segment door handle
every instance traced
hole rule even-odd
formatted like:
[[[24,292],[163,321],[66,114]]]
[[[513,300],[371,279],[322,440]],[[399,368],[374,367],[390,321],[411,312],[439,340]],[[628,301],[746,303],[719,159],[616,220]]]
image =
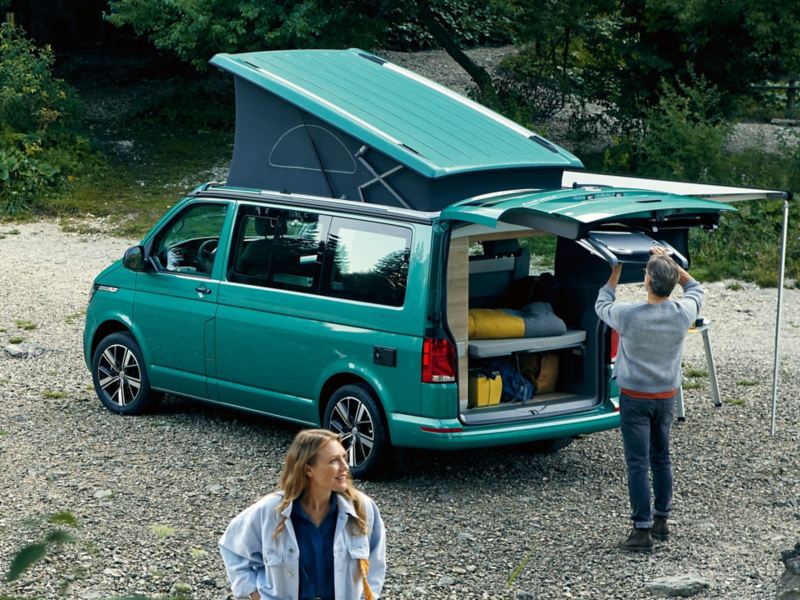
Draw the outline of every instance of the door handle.
[[[209,288],[204,286],[199,286],[194,289],[200,294],[209,294],[213,291]]]

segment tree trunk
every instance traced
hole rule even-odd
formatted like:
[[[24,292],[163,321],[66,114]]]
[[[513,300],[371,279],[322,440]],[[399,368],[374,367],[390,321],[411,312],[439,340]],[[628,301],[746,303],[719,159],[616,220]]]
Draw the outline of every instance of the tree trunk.
[[[470,76],[479,88],[481,97],[484,101],[496,99],[496,92],[491,77],[485,69],[476,63],[459,47],[454,38],[438,21],[429,4],[426,0],[421,0],[417,4],[421,21],[429,32],[440,45]]]

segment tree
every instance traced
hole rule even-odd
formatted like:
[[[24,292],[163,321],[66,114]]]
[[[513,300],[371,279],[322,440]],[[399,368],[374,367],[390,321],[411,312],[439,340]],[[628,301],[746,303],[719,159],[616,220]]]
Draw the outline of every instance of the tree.
[[[419,41],[422,46],[433,40],[450,54],[470,75],[484,94],[491,97],[493,93],[492,81],[486,70],[474,63],[461,49],[465,39],[479,40],[492,37],[494,29],[501,30],[508,22],[502,18],[502,2],[486,4],[477,0],[403,0],[399,1],[381,0],[280,0],[273,2],[250,0],[231,2],[224,0],[113,0],[108,20],[117,26],[130,25],[137,34],[149,37],[157,48],[175,53],[179,58],[202,70],[211,56],[218,52],[238,52],[298,48],[343,48],[355,46],[371,50],[398,38],[398,28],[425,39]],[[469,21],[469,30],[462,29],[454,14],[462,15],[477,12],[489,16],[483,21]],[[508,40],[508,31],[499,33],[499,39]],[[414,24],[421,26],[424,30],[414,29]]]

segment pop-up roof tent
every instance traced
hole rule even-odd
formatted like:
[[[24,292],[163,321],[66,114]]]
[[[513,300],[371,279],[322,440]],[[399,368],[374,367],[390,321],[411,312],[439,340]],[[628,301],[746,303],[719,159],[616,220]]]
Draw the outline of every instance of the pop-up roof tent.
[[[235,75],[237,120],[234,153],[227,185],[340,198],[433,212],[470,196],[506,189],[559,189],[564,169],[584,167],[575,156],[538,135],[480,105],[411,72],[365,52],[356,49],[343,51],[316,50],[263,52],[215,56],[210,62]]]
[[[426,211],[439,211],[455,202],[480,195],[507,190],[552,190],[587,187],[628,188],[731,202],[762,199],[784,199],[784,212],[779,271],[772,402],[772,434],[775,430],[781,312],[790,193],[786,192],[613,176],[584,172],[581,160],[533,132],[484,107],[410,71],[358,49],[281,51],[215,55],[211,63],[234,74],[236,90],[236,129],[234,155],[226,185],[345,199]]]

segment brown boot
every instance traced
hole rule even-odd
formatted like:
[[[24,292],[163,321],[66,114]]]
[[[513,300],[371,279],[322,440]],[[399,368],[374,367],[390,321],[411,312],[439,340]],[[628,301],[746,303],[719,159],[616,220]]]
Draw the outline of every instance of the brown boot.
[[[653,551],[653,542],[650,531],[649,529],[643,529],[633,528],[627,539],[618,543],[618,547],[624,551],[633,552],[641,552],[648,553]]]
[[[667,517],[655,515],[654,518],[654,524],[650,531],[652,538],[659,541],[667,541],[669,536],[669,530],[667,522]]]

